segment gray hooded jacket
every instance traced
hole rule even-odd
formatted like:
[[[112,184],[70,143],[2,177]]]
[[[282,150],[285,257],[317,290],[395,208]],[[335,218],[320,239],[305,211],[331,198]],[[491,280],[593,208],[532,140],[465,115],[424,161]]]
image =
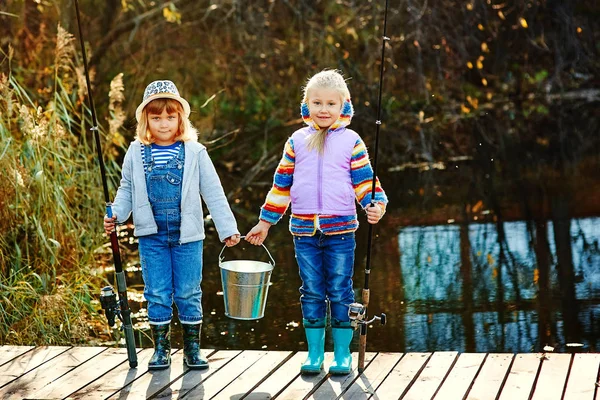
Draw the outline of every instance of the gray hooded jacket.
[[[223,190],[221,183],[213,164],[204,145],[194,141],[186,141],[185,146],[185,159],[182,186],[180,240],[181,244],[205,239],[205,234],[201,202],[200,197],[204,199],[218,232],[221,241],[235,234],[239,234],[236,221]],[[123,224],[133,211],[133,222],[135,226],[134,235],[139,237],[157,233],[157,228],[147,192],[145,175],[143,165],[141,145],[140,140],[135,140],[130,146],[125,156],[122,169],[122,178],[112,208],[118,222]]]

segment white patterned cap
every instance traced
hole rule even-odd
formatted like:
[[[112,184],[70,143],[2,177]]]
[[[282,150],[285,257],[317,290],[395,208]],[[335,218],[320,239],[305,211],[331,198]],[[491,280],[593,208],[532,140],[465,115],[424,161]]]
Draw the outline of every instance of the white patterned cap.
[[[140,121],[144,107],[153,100],[164,98],[177,100],[183,107],[186,118],[190,116],[190,107],[188,102],[182,97],[181,97],[177,88],[173,82],[168,80],[159,80],[151,83],[146,87],[144,94],[142,103],[136,108],[136,118],[138,122]]]

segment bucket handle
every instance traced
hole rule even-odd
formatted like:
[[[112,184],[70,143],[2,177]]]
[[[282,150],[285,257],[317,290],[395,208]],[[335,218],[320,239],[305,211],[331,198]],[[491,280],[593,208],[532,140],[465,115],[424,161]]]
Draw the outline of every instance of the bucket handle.
[[[267,248],[263,243],[262,246],[265,250],[269,257],[271,261],[272,262],[270,262],[273,267],[275,266],[275,262],[273,258]],[[223,252],[227,246],[225,245],[222,249],[219,255],[219,259],[221,263],[222,261],[223,263],[224,257],[222,256]],[[244,239],[245,237],[246,236],[241,236],[240,239]]]

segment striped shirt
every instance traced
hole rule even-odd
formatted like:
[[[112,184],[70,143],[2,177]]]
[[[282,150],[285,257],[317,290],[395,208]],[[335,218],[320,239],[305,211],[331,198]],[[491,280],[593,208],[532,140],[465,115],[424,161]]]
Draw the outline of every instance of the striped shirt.
[[[165,165],[168,161],[177,156],[180,150],[182,142],[178,141],[170,145],[163,146],[152,143],[151,148],[152,159],[154,162],[155,166],[160,167]],[[142,155],[142,159],[144,159],[145,145],[142,145],[141,148]],[[147,166],[144,162],[144,171],[147,172]]]

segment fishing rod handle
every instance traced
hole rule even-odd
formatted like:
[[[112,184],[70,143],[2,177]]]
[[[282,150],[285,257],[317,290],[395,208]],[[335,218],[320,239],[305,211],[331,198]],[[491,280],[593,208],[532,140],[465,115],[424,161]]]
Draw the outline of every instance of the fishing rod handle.
[[[265,250],[270,259],[272,266],[275,266],[275,261],[271,255],[267,248],[263,242],[262,246]],[[219,255],[219,261],[223,263],[224,257],[222,257],[223,252],[226,248],[228,246],[224,245]],[[240,236],[240,239],[243,239],[247,236]]]
[[[137,351],[135,346],[135,342],[134,333],[130,318],[129,319],[129,323],[123,325],[123,328],[126,340],[125,339],[126,344],[129,364],[131,368],[135,368],[138,366],[137,355]]]
[[[365,335],[361,334],[359,338],[359,342],[358,361],[358,368],[359,372],[363,372],[364,370],[365,363],[366,343],[366,328],[365,331]]]
[[[106,216],[107,214],[108,218],[112,218],[113,217],[112,210],[112,204],[111,202],[107,202],[106,205]]]
[[[363,289],[362,292],[362,303],[364,307],[368,307],[370,298],[370,289]]]

